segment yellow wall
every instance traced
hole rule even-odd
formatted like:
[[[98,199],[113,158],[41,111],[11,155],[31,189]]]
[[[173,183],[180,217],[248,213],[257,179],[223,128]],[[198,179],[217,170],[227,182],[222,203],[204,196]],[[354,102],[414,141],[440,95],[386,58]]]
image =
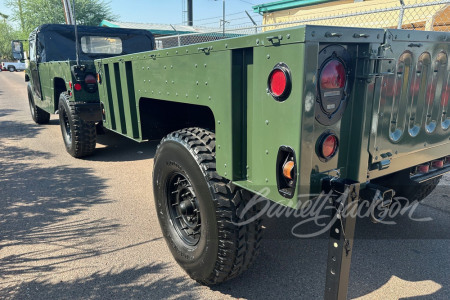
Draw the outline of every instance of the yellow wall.
[[[271,24],[283,22],[294,22],[296,23],[279,26],[273,26],[265,27],[264,30],[269,30],[298,25],[305,24],[336,26],[363,27],[382,28],[397,28],[398,24],[399,14],[399,10],[389,11],[382,10],[400,6],[399,0],[367,0],[363,2],[355,2],[352,0],[345,0],[343,1],[335,1],[313,6],[302,7],[269,13],[265,13],[263,17],[263,24]],[[406,9],[403,18],[402,27],[410,29],[433,30],[448,31],[450,23],[450,15],[449,4],[438,5]],[[365,12],[375,10],[380,12],[355,16],[339,18],[339,15],[351,14]],[[428,0],[404,0],[405,5],[431,2]],[[335,17],[332,19],[326,19],[315,21],[310,19],[326,18],[328,17]]]

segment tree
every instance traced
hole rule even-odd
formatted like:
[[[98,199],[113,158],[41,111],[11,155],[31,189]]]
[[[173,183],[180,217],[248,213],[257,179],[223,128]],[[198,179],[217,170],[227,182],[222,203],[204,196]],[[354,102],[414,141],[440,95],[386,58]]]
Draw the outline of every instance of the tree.
[[[11,41],[15,39],[17,39],[17,32],[5,21],[0,21],[0,58],[11,59],[12,59],[12,54]]]
[[[63,4],[61,0],[6,0],[5,3],[12,11],[12,20],[16,21],[20,23],[20,28],[22,32],[28,34],[39,25],[50,23],[61,24],[65,23]],[[106,2],[102,0],[75,0],[75,5],[77,24],[82,25],[98,26],[103,19],[116,20],[118,17],[112,14],[109,2]]]

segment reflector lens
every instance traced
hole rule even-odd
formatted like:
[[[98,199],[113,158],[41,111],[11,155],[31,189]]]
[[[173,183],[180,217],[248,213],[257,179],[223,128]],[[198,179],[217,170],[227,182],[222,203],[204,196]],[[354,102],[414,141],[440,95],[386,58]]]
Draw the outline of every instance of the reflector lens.
[[[88,84],[93,84],[97,83],[97,81],[96,79],[93,75],[89,74],[87,75],[86,75],[85,79],[85,83]]]
[[[81,84],[77,83],[75,85],[74,83],[74,88],[76,91],[80,91],[82,88]]]
[[[346,76],[345,67],[340,61],[336,60],[331,60],[326,64],[322,70],[320,78],[320,85],[321,89],[336,89],[345,87]]]
[[[429,170],[429,165],[427,164],[423,164],[425,165],[421,165],[417,166],[417,173],[427,173]]]
[[[437,160],[432,162],[432,167],[435,168],[443,168],[444,162],[444,160]]]
[[[282,70],[278,69],[274,69],[271,73],[270,82],[270,89],[272,93],[276,96],[281,96],[284,92],[286,90],[287,80],[286,76]]]
[[[295,161],[287,161],[283,166],[283,173],[284,177],[291,180],[293,179],[293,175],[292,172],[294,168],[295,163],[293,162]]]
[[[322,154],[324,158],[328,158],[332,157],[335,153],[337,148],[337,137],[334,135],[328,135],[330,136],[326,137],[322,144]]]

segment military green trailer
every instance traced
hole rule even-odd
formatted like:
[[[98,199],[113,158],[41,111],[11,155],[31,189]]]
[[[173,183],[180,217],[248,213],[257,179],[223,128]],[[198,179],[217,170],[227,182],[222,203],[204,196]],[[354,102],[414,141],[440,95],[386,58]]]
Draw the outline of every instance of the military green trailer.
[[[433,190],[444,173],[450,171],[450,125],[448,93],[450,33],[310,26],[301,26],[236,38],[94,60],[100,117],[95,122],[100,123],[107,129],[138,141],[161,140],[154,159],[153,188],[160,225],[173,256],[192,278],[204,284],[219,283],[239,275],[251,264],[258,250],[262,232],[257,200],[259,196],[289,207],[298,208],[305,203],[312,203],[322,195],[330,195],[334,206],[329,233],[329,249],[325,298],[345,298],[356,216],[344,213],[345,208],[357,206],[362,196],[375,202],[378,208],[389,207],[395,195],[420,201]],[[61,123],[64,138],[77,139],[71,120]],[[73,87],[64,92],[68,104],[73,102]],[[373,214],[373,221],[380,221],[380,217]]]

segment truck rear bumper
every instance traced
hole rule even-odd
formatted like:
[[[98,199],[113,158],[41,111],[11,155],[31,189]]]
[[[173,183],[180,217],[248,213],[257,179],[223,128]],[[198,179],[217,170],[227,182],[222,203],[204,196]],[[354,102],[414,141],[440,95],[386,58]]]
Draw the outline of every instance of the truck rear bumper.
[[[87,122],[98,122],[102,120],[102,114],[101,107],[99,103],[77,103],[74,105],[75,111],[80,118]]]

